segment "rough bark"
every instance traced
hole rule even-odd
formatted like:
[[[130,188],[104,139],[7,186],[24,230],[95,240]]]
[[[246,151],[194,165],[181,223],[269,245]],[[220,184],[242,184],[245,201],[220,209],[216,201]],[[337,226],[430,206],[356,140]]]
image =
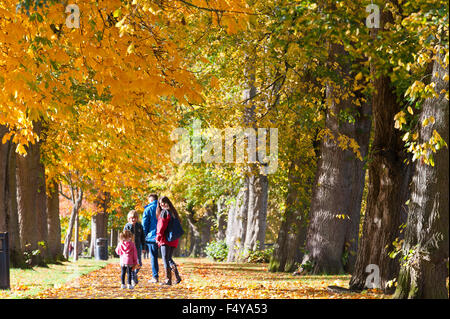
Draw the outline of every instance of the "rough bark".
[[[195,212],[191,211],[190,211],[187,216],[187,220],[189,227],[190,243],[189,252],[189,256],[191,257],[195,257],[200,256],[201,252],[201,234],[197,226],[193,216]]]
[[[37,227],[37,241],[44,244],[40,245],[41,257],[45,260],[49,259],[48,244],[48,239],[47,206],[46,183],[45,173],[45,169],[43,163],[39,161],[38,170],[38,177],[37,188],[36,201]]]
[[[320,151],[321,156],[318,163],[310,211],[310,222],[308,228],[306,243],[306,253],[301,264],[309,265],[311,272],[317,274],[323,273],[332,274],[338,274],[353,269],[357,247],[362,195],[364,187],[364,179],[365,173],[364,162],[358,158],[352,149],[343,150],[338,144],[338,136],[343,135],[355,139],[359,146],[359,151],[363,159],[367,154],[370,132],[370,106],[364,102],[358,109],[352,98],[344,100],[335,92],[339,90],[335,84],[327,84],[326,95],[329,106],[326,117],[326,128],[330,130],[332,138],[325,136],[321,142]],[[342,46],[333,44],[330,49],[331,61],[338,57],[342,58],[347,55]],[[339,118],[341,112],[355,110],[354,116],[355,122],[351,123]],[[341,63],[342,77],[350,75],[350,65]]]
[[[48,236],[48,248],[49,258],[53,260],[58,260],[62,256],[61,243],[61,227],[59,213],[59,194],[57,185],[51,185],[47,197],[47,214]]]
[[[407,157],[403,149],[403,144],[400,131],[394,128],[394,117],[402,108],[389,77],[382,74],[373,80],[374,91],[372,99],[373,129],[373,139],[370,157],[367,205],[364,220],[362,237],[360,241],[356,264],[350,282],[350,288],[356,290],[364,289],[367,277],[366,267],[371,264],[378,265],[381,289],[386,293],[391,293],[393,288],[389,288],[387,284],[397,276],[399,269],[399,263],[398,258],[390,258],[389,253],[394,250],[393,242],[401,237],[400,228],[401,224],[406,222],[406,211],[404,205],[409,196],[409,185],[412,173],[412,166],[404,164]],[[392,18],[384,11],[381,15],[381,26]],[[377,74],[376,66],[371,65],[372,74]]]
[[[19,221],[19,226],[21,241],[21,250],[29,255],[28,262],[31,265],[40,264],[43,260],[44,254],[32,254],[33,251],[39,250],[43,252],[42,246],[37,243],[43,241],[47,247],[45,230],[39,226],[41,222],[40,218],[46,213],[42,211],[45,207],[45,204],[42,204],[42,197],[39,193],[45,186],[45,182],[43,181],[42,166],[40,162],[40,143],[37,142],[26,147],[27,153],[25,157],[16,153],[16,168],[17,202]],[[40,135],[41,131],[41,126],[40,122],[34,122],[35,133]]]
[[[296,160],[291,162],[288,177],[288,190],[286,198],[286,208],[282,216],[282,220],[276,243],[275,243],[269,266],[269,271],[276,272],[291,272],[296,268],[296,264],[301,262],[303,255],[302,249],[306,238],[308,210],[309,208],[309,201],[305,199],[310,197],[311,187],[307,184],[311,185],[310,181],[302,180],[295,170],[295,166],[304,167],[308,163],[302,163],[301,159],[297,156]],[[307,194],[301,194],[300,189],[302,185]]]
[[[259,174],[249,176],[249,194],[247,224],[244,246],[244,255],[247,255],[251,251],[260,250],[264,248],[266,228],[267,224],[266,220],[267,216],[268,188],[268,179],[266,175]]]
[[[449,275],[447,266],[449,254],[449,204],[448,200],[449,188],[449,151],[447,146],[434,153],[434,166],[428,165],[419,160],[415,167],[412,183],[411,199],[408,208],[408,215],[403,254],[408,259],[402,263],[395,294],[395,298],[439,298],[448,299],[449,295],[446,285],[446,279]],[[419,143],[424,143],[430,140],[435,129],[448,145],[449,137],[449,103],[444,94],[425,100],[420,114],[419,123],[433,115],[435,122],[425,127],[420,127],[419,134]],[[443,81],[444,75],[448,76],[448,69],[441,66],[443,56],[438,55],[433,67],[431,83],[435,83],[435,91],[439,94],[443,89],[448,90],[448,81]]]

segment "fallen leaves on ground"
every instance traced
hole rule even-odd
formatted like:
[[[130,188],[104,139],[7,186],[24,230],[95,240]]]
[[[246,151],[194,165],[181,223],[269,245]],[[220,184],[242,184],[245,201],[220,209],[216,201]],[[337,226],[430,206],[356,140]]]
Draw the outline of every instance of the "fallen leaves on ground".
[[[150,283],[151,275],[151,267],[148,259],[144,260],[144,264],[139,273],[139,284],[133,289],[120,289],[120,268],[118,263],[112,263],[103,268],[77,278],[64,285],[48,289],[38,294],[36,298],[59,298],[96,299],[147,298],[154,299],[163,298],[196,299],[200,298],[213,299],[267,299],[271,298],[280,299],[326,298],[333,299],[369,299],[384,298],[384,295],[371,291],[366,291],[362,293],[332,293],[327,290],[327,286],[332,285],[348,287],[349,276],[296,276],[286,273],[271,273],[267,271],[267,264],[252,264],[220,263],[212,262],[206,259],[182,258],[176,258],[176,262],[183,280],[180,284],[168,287]],[[164,270],[160,261],[160,278],[164,278]]]

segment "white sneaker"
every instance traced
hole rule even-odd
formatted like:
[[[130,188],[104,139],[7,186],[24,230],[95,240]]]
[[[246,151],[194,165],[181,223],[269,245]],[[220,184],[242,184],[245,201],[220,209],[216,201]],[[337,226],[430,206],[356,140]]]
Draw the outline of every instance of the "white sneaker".
[[[122,284],[121,285],[121,289],[125,289],[126,287],[126,285]]]
[[[133,279],[132,281],[132,285],[133,287],[137,285],[137,284]]]
[[[130,285],[129,283],[128,288],[129,289],[133,289],[134,287],[134,285],[132,284]]]

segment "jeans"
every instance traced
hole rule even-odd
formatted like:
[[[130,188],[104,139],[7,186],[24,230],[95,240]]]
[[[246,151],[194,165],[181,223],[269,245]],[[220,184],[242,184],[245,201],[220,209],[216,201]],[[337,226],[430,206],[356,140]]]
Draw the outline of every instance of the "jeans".
[[[170,270],[175,263],[172,258],[172,257],[175,247],[170,246],[166,245],[162,245],[161,248],[161,253],[163,261],[164,267],[166,270]]]
[[[158,272],[159,274],[158,255],[158,244],[155,242],[147,242],[151,263],[152,269],[152,274],[153,278],[158,279],[159,277]]]
[[[132,266],[121,266],[121,282],[124,286],[125,282],[125,277],[127,273],[128,275],[128,284],[131,285],[132,275]]]

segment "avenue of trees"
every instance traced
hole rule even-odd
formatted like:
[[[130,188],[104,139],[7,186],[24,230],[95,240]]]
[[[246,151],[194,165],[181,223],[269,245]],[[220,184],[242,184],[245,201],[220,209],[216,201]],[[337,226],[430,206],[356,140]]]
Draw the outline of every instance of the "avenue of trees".
[[[124,226],[127,212],[135,208],[142,212],[149,192],[169,196],[179,211],[186,230],[178,254],[203,257],[208,242],[225,242],[227,249],[226,262],[245,261],[255,252],[271,249],[268,271],[307,274],[351,274],[350,289],[365,290],[369,264],[378,266],[380,289],[398,298],[448,298],[449,173],[448,2],[439,0],[397,1],[372,1],[379,9],[379,26],[368,28],[368,1],[206,0],[89,0],[78,3],[80,27],[68,28],[65,9],[70,2],[55,0],[0,0],[0,232],[8,231],[12,266],[36,265],[67,257],[71,241],[77,250],[81,234],[89,233],[92,254],[96,238],[111,236]],[[258,152],[254,157],[248,147],[243,160],[211,162],[208,138],[214,135],[236,147],[252,145],[251,132],[240,145],[237,135],[228,140],[224,133],[227,128],[245,128],[257,132]],[[177,163],[173,161],[177,127],[190,132],[188,163]],[[276,169],[269,171],[266,155],[259,152],[261,139],[267,152],[276,146]],[[62,222],[60,201],[63,197],[70,205],[69,217]],[[263,140],[261,128],[277,128],[277,139],[269,133]],[[196,130],[194,123],[202,123],[199,137]],[[82,208],[88,201],[95,208],[88,210]]]

